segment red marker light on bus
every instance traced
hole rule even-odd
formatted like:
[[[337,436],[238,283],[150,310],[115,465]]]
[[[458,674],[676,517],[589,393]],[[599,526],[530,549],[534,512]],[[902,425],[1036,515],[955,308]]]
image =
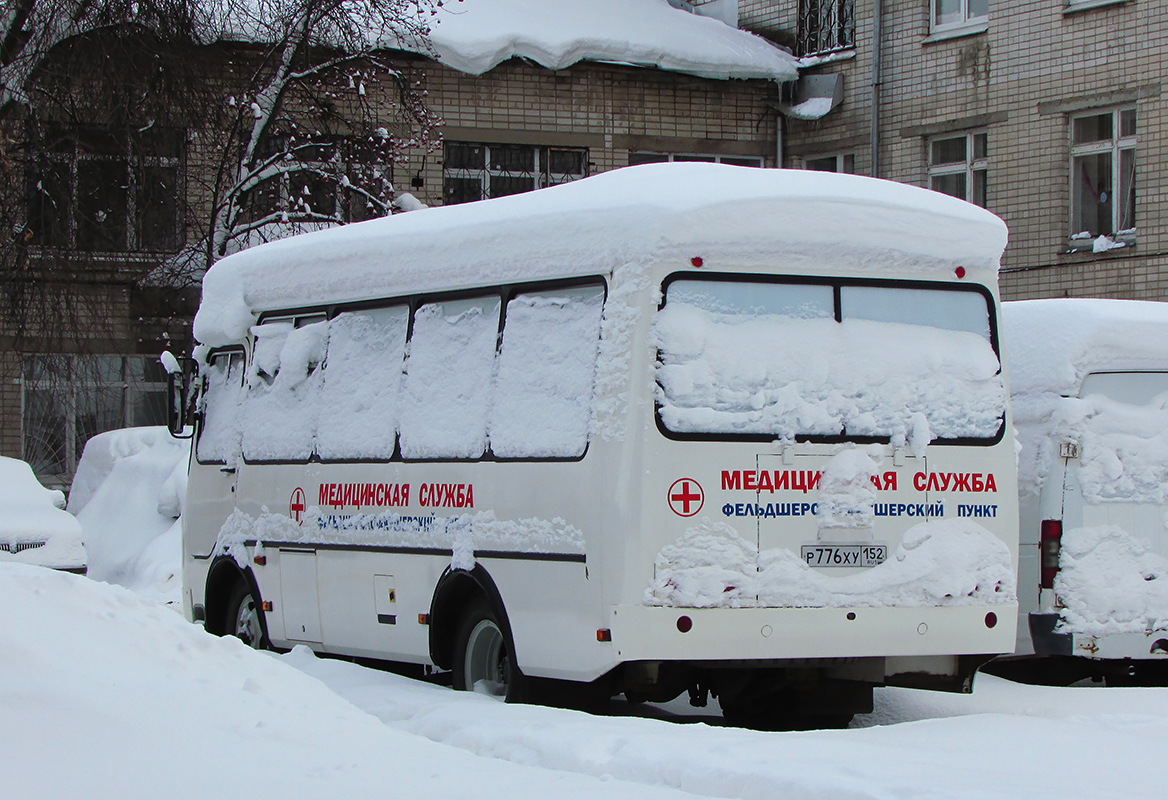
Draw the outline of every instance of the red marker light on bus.
[[[997,623],[997,615],[993,612],[988,612],[985,617],[985,623],[986,627],[991,629],[995,627]]]
[[[676,628],[682,633],[688,633],[692,628],[693,623],[691,618],[683,615],[684,616],[679,617],[676,623]]]
[[[960,279],[965,277],[966,271],[964,267],[958,266],[955,270],[956,277]]]
[[[596,637],[598,642],[611,642],[611,629],[598,629],[596,633]]]
[[[691,259],[692,266],[700,268],[702,267],[704,262],[702,257],[696,256]]]

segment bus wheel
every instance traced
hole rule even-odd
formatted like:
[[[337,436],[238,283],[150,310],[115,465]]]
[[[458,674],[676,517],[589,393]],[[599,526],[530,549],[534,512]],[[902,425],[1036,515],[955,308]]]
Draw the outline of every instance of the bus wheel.
[[[494,611],[484,601],[478,601],[469,607],[458,628],[454,656],[453,685],[455,689],[482,691],[510,702],[519,702],[523,677],[515,663],[506,639]]]
[[[235,584],[228,603],[225,632],[238,638],[245,644],[256,649],[266,649],[258,604],[251,589],[245,581],[240,580]]]

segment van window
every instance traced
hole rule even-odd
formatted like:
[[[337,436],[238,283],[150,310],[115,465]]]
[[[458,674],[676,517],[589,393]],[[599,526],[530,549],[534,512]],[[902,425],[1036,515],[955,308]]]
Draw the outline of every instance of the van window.
[[[778,438],[815,437],[869,440],[900,440],[924,429],[931,439],[994,439],[1000,432],[1006,406],[998,358],[989,339],[989,301],[979,292],[898,286],[882,287],[710,280],[676,280],[666,286],[664,306],[655,320],[659,357],[657,371],[659,415],[666,431],[687,434],[770,436]],[[839,309],[832,296],[838,287]]]
[[[486,450],[488,417],[501,303],[498,295],[478,298],[425,304],[417,309],[406,361],[400,432],[401,456],[413,459],[458,458],[472,459],[481,457]]]
[[[598,285],[516,295],[508,302],[489,432],[491,452],[499,458],[565,458],[582,456],[587,446],[593,384],[605,287]]]
[[[313,451],[322,377],[319,367],[324,357],[328,322],[317,322],[298,328],[287,322],[271,322],[251,328],[255,343],[253,357],[242,407],[242,448],[245,459],[251,461],[307,460]]]
[[[196,448],[197,459],[201,462],[227,463],[238,457],[240,446],[239,405],[242,392],[244,365],[243,352],[219,352],[211,356],[205,369],[206,383],[203,400],[203,416]]]
[[[400,408],[402,372],[409,315],[408,306],[391,307],[341,313],[330,322],[317,434],[317,451],[322,459],[333,460],[368,458],[388,461],[394,453]]]

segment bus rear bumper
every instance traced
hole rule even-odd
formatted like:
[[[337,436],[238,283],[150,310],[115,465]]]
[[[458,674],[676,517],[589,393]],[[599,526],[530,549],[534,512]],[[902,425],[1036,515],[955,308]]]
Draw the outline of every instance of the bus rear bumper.
[[[912,657],[1009,653],[1014,650],[1018,609],[1016,604],[907,608],[728,608],[702,609],[627,605],[614,607],[610,613],[611,642],[619,661],[777,661],[793,659],[839,659],[881,657]]]

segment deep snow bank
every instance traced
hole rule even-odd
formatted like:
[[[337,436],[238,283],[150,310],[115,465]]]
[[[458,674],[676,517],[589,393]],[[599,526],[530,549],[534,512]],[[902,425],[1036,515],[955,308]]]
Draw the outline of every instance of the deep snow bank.
[[[219,796],[317,800],[322,797],[381,798],[388,795],[421,798],[509,797],[522,798],[665,798],[685,796],[669,790],[533,769],[479,757],[392,729],[346,702],[320,683],[268,654],[252,651],[233,638],[216,638],[155,603],[146,602],[123,588],[22,565],[0,563],[0,666],[0,749],[5,755],[3,795],[14,800],[114,797],[124,800],[199,800]]]

